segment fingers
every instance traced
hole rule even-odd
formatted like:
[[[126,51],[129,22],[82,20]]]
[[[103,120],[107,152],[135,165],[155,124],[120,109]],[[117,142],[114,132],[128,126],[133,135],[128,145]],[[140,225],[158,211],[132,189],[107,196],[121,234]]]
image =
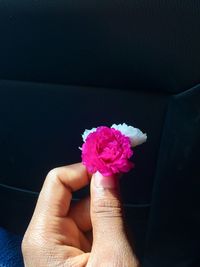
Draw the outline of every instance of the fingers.
[[[93,236],[94,242],[99,242],[103,244],[115,240],[117,241],[117,237],[121,238],[121,237],[125,235],[122,217],[122,207],[119,195],[119,190],[118,179],[116,176],[108,177],[104,177],[98,172],[92,177],[91,184],[91,217],[93,228]]]
[[[86,197],[88,198],[83,199],[80,201],[71,206],[69,211],[68,216],[73,219],[79,229],[84,232],[90,231],[92,227],[90,215],[90,197]]]
[[[80,189],[85,186],[89,183],[89,176],[85,167],[80,163],[70,165],[53,169],[54,170],[50,171],[46,178],[43,186],[39,196],[36,208],[35,213],[40,212],[40,213],[44,212],[47,214],[54,216],[62,217],[66,216],[69,209],[70,203],[72,196],[72,192]]]
[[[66,261],[64,265],[63,266],[63,267],[76,266],[81,267],[85,267],[87,264],[88,260],[90,256],[90,253],[85,253],[78,255],[74,257],[70,258],[70,261]]]

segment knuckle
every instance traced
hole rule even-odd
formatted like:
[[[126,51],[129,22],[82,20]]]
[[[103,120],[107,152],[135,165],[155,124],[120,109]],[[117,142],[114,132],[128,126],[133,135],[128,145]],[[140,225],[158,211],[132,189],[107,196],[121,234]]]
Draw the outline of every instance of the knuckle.
[[[58,183],[59,179],[60,181],[59,176],[59,167],[55,168],[53,168],[53,169],[49,171],[46,177],[46,183],[54,184]]]
[[[36,246],[32,239],[25,235],[22,241],[21,246],[22,254],[25,255],[29,254],[30,251],[35,252],[36,248]]]
[[[25,238],[23,238],[21,245],[22,254],[25,254],[26,253],[28,244],[27,243]]]
[[[21,244],[21,248],[23,253],[25,254],[26,252],[35,251],[39,250],[44,247],[48,244],[48,241],[42,233],[36,229],[36,231],[31,231],[29,232],[27,231],[24,236]]]
[[[48,244],[42,237],[41,239],[38,235],[32,236],[29,232],[27,236],[25,233],[25,236],[22,241],[21,248],[22,253],[23,257],[25,263],[27,263],[27,266],[52,266],[52,262],[56,259],[55,251],[56,247],[56,245],[52,245],[52,244],[48,242]],[[56,267],[59,264],[55,264]]]
[[[111,199],[105,198],[97,198],[93,203],[92,207],[92,211],[96,216],[105,217],[121,217],[122,215],[122,209],[120,201],[118,199],[110,198]]]
[[[48,172],[47,177],[47,178],[51,179],[55,179],[53,178],[57,177],[58,173],[58,168],[54,168]]]

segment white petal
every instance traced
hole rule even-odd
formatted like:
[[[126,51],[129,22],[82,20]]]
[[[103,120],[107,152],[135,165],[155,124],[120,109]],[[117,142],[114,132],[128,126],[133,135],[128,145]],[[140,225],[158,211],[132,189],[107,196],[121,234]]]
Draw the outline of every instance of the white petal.
[[[93,128],[90,130],[86,129],[82,135],[83,141],[85,142],[87,137],[90,133],[95,132],[97,128]]]
[[[134,147],[143,143],[146,142],[147,138],[147,137],[146,133],[144,133],[139,129],[132,126],[128,126],[127,124],[123,123],[118,125],[114,124],[110,127],[120,131],[126,136],[130,138],[131,143],[132,147]]]

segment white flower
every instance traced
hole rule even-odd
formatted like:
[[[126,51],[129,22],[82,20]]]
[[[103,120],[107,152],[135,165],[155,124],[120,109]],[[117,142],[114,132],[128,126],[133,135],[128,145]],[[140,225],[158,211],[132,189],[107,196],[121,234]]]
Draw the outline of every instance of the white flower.
[[[128,126],[127,124],[123,123],[118,125],[114,124],[110,127],[120,131],[121,131],[121,133],[130,138],[131,142],[131,146],[134,147],[143,143],[146,142],[147,138],[147,137],[146,133],[143,133],[140,129],[132,127],[133,126]]]
[[[90,133],[95,132],[97,128],[93,128],[90,130],[86,129],[82,135],[83,141],[85,142],[87,137]]]

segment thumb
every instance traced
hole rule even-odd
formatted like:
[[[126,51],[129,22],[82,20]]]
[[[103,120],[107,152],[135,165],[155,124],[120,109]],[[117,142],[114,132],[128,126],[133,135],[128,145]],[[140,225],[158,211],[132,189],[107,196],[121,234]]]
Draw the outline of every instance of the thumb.
[[[98,241],[103,242],[108,242],[108,240],[115,241],[117,237],[121,238],[124,234],[124,229],[122,215],[122,207],[120,199],[119,188],[119,178],[115,175],[107,177],[102,176],[98,171],[92,177],[90,191],[91,189],[91,218],[93,230],[93,236],[94,242]]]

